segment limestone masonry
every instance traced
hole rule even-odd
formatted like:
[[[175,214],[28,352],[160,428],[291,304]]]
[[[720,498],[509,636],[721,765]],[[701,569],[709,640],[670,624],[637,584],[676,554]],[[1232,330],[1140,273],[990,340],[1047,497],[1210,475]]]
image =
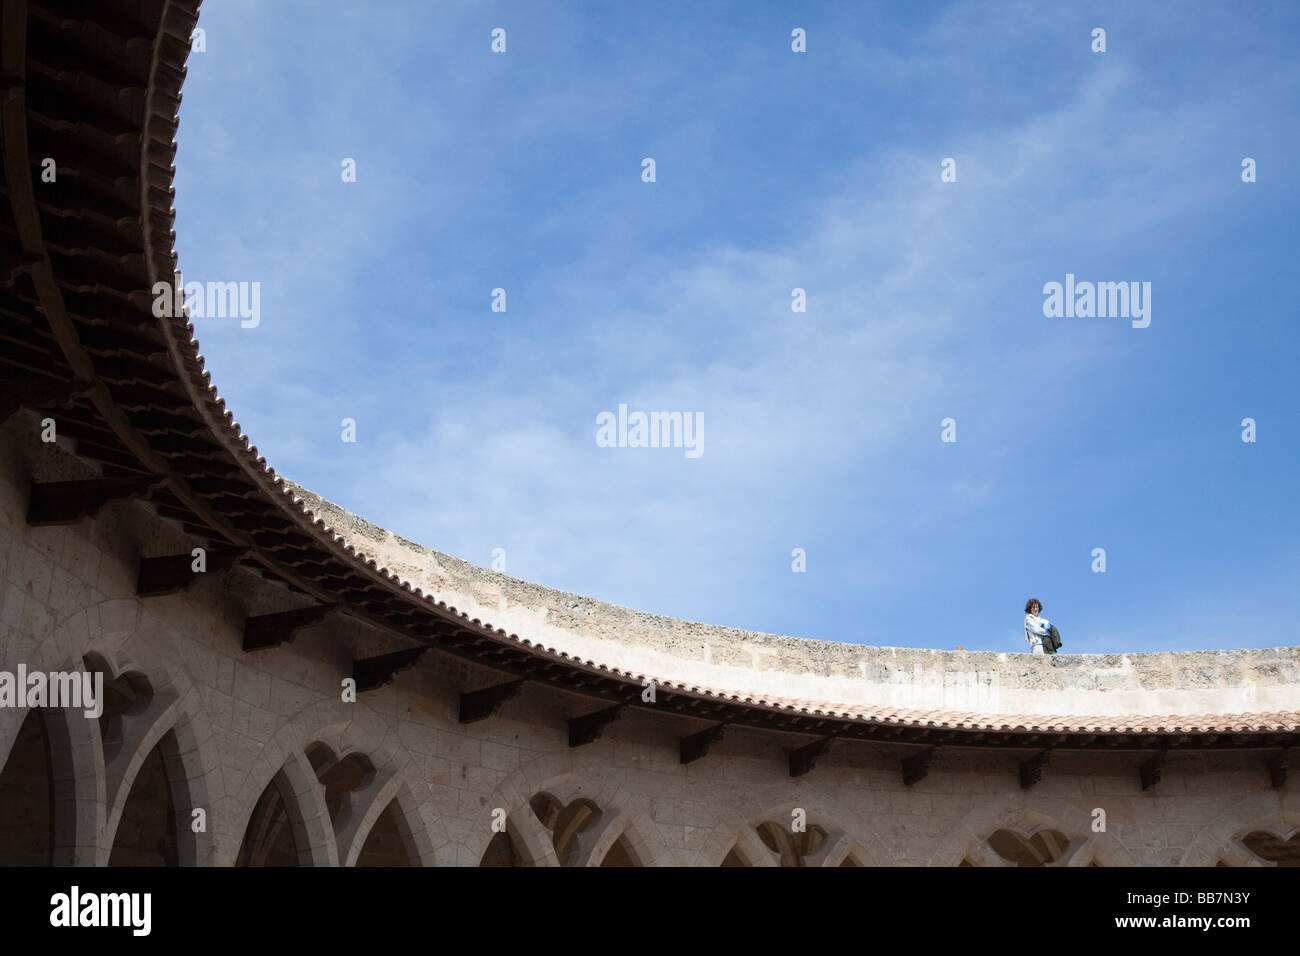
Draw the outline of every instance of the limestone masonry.
[[[1300,802],[1291,773],[1300,733],[1300,648],[1058,657],[877,647],[760,634],[644,614],[485,571],[376,527],[276,475],[246,438],[209,379],[185,315],[155,315],[150,289],[182,286],[172,229],[176,122],[198,0],[104,0],[69,20],[54,0],[7,0],[0,69],[12,94],[0,103],[3,184],[0,213],[0,690],[0,829],[0,865],[257,865],[1244,866],[1300,864]],[[55,183],[40,181],[41,157],[76,155]]]

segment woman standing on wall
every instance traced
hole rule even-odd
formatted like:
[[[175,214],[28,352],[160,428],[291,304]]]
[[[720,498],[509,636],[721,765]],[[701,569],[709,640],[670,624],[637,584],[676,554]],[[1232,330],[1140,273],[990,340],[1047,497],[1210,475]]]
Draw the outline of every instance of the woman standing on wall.
[[[1062,644],[1059,632],[1046,618],[1041,617],[1042,605],[1037,599],[1031,598],[1025,604],[1025,620],[1024,624],[1026,640],[1031,644],[1031,654],[1055,654]]]

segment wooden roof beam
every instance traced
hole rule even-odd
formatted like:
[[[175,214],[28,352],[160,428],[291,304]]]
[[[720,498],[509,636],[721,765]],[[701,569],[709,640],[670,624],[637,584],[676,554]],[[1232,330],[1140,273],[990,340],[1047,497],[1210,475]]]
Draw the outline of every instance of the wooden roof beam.
[[[243,648],[245,652],[273,647],[293,641],[300,629],[320,622],[334,609],[333,605],[318,604],[310,607],[249,617],[245,622]]]
[[[1292,753],[1288,748],[1283,750],[1265,762],[1269,775],[1270,782],[1273,789],[1280,790],[1285,786],[1287,779],[1287,773],[1293,760]]]
[[[687,764],[702,758],[706,755],[713,744],[721,740],[728,724],[722,722],[697,733],[679,739],[680,764]]]
[[[1142,790],[1146,791],[1160,782],[1166,760],[1167,752],[1162,749],[1140,765],[1139,774]]]
[[[107,478],[39,483],[32,485],[27,516],[28,524],[34,526],[49,526],[75,523],[84,517],[93,516],[110,500],[129,497],[144,497],[162,481],[160,477],[143,475],[137,477]]]
[[[458,721],[463,724],[481,721],[496,714],[505,702],[518,696],[527,680],[518,679],[470,692],[463,692],[460,696]]]
[[[910,786],[923,780],[928,774],[930,765],[939,750],[939,746],[933,746],[907,757],[901,758],[902,779],[905,786]]]
[[[353,675],[358,693],[376,689],[392,682],[396,674],[415,665],[418,661],[430,648],[426,646],[422,646],[353,661]]]
[[[569,746],[573,748],[585,745],[598,739],[607,725],[621,717],[626,707],[625,703],[617,705],[574,718],[569,719]]]
[[[245,553],[245,548],[196,548],[187,553],[141,558],[137,580],[136,595],[141,596],[159,596],[174,593],[189,586],[203,573],[222,572],[231,569]]]
[[[1028,790],[1041,780],[1043,770],[1050,761],[1051,748],[1049,747],[1030,758],[1019,763],[1019,776],[1021,789]]]
[[[25,407],[43,408],[65,404],[75,398],[88,394],[94,383],[83,381],[61,382],[45,379],[29,379],[17,380],[11,379],[0,384],[0,423],[4,422],[20,408]]]
[[[818,758],[829,752],[834,736],[826,736],[807,745],[789,752],[789,777],[797,777],[805,775],[813,769]]]

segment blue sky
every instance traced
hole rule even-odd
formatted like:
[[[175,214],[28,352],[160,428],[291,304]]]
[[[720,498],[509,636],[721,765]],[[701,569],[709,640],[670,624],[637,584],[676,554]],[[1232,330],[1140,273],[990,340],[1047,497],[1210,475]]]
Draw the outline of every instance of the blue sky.
[[[208,369],[243,428],[279,472],[400,535],[487,567],[502,547],[510,575],[642,610],[768,632],[868,644],[1023,651],[1022,604],[1035,595],[1076,654],[1300,644],[1296,272],[1300,12],[1291,4],[908,4],[330,4],[225,0],[202,7],[207,50],[190,57],[177,156],[178,251],[186,281],[260,281],[261,323],[195,318]],[[1151,323],[1043,316],[1043,286],[1070,273],[1082,280],[1151,282]],[[703,414],[704,450],[597,447],[596,416],[619,407]],[[1241,182],[1242,158],[1257,161],[1258,182]],[[956,159],[957,182],[939,181],[943,158]],[[506,29],[507,53],[490,52],[494,27]],[[1105,54],[1090,51],[1093,27],[1107,30]],[[793,28],[807,30],[807,53],[791,52]],[[507,312],[491,312],[491,290],[506,289]],[[341,419],[356,419],[357,442],[341,441]],[[343,158],[356,158],[357,182],[342,183]],[[792,572],[792,548],[806,549],[807,572]],[[791,311],[793,288],[806,289],[807,312]],[[1257,421],[1257,442],[1241,441],[1244,417]],[[956,442],[941,442],[942,419],[956,420]],[[655,158],[656,182],[642,182],[642,158]],[[1091,570],[1096,547],[1106,549],[1106,573]]]

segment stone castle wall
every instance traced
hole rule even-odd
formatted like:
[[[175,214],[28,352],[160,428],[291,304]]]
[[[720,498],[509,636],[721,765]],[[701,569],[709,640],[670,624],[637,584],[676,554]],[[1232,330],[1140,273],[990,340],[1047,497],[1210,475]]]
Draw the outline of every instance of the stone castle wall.
[[[236,863],[263,795],[278,781],[300,863],[356,863],[381,819],[411,863],[478,866],[485,856],[541,865],[558,863],[560,842],[569,865],[625,860],[645,864],[777,863],[764,824],[787,830],[799,810],[820,835],[794,852],[806,864],[1007,865],[988,841],[1003,832],[1030,844],[1040,832],[1060,835],[1056,862],[1078,865],[1261,863],[1239,840],[1256,829],[1284,837],[1300,825],[1300,800],[1292,784],[1275,790],[1257,754],[1173,754],[1154,788],[1140,789],[1137,754],[1058,754],[1033,789],[1020,789],[1017,752],[943,751],[923,781],[904,787],[897,746],[841,741],[805,777],[789,777],[786,757],[792,743],[782,735],[734,728],[699,762],[679,763],[678,739],[703,728],[697,720],[633,710],[586,747],[569,748],[566,720],[603,705],[572,694],[531,684],[487,721],[458,723],[458,694],[500,681],[489,671],[435,651],[387,685],[345,704],[339,691],[354,658],[392,651],[392,639],[349,617],[335,615],[279,648],[245,653],[241,646],[244,617],[299,606],[303,600],[246,570],[208,575],[178,594],[142,599],[134,595],[139,557],[186,551],[195,544],[139,502],[117,501],[74,526],[30,527],[24,520],[30,481],[79,476],[84,464],[36,439],[36,419],[22,412],[0,430],[0,668],[67,670],[96,664],[111,678],[132,674],[141,700],[107,731],[79,714],[44,713],[52,767],[55,862],[101,863],[128,858],[149,832],[148,805],[130,797],[163,767],[182,821],[204,810],[204,832],[178,826],[179,862],[224,865]],[[1213,712],[1297,706],[1297,649],[1065,659],[859,647],[756,635],[642,615],[504,578],[417,547],[313,502],[319,513],[376,558],[456,606],[527,637],[634,669],[731,688],[791,688],[804,696],[1037,712]],[[336,759],[358,754],[371,771],[346,793],[326,792],[316,759],[323,744]],[[0,766],[9,763],[27,713],[0,707]],[[559,833],[568,818],[544,808],[587,806],[571,839]],[[508,822],[508,853],[491,826],[498,809]],[[28,837],[0,828],[0,850]],[[14,765],[5,785],[20,785],[28,769]],[[1097,809],[1105,811],[1106,832],[1092,831]]]
[[[883,647],[781,636],[709,625],[640,612],[509,577],[419,545],[376,526],[305,489],[291,484],[291,489],[325,523],[382,566],[473,616],[567,653],[631,671],[749,695],[840,704],[1011,714],[1082,715],[1209,714],[1300,710],[1300,647],[1148,654],[1076,655],[1037,659],[1026,654]],[[1019,615],[1012,608],[1010,624],[1019,639]]]

